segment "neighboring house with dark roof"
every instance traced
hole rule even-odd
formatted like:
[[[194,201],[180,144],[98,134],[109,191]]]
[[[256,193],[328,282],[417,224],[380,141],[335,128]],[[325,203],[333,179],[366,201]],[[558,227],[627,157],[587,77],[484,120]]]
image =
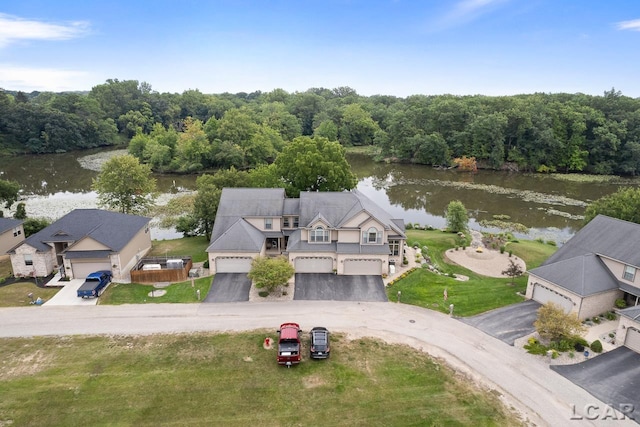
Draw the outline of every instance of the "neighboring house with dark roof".
[[[83,278],[92,272],[102,270],[111,270],[114,280],[126,281],[130,280],[130,271],[140,257],[144,256],[151,249],[151,238],[149,228],[149,218],[96,209],[76,209],[9,250],[14,276],[47,276],[58,268],[63,277],[76,278]]]
[[[637,245],[640,240],[640,225],[602,215],[598,215],[579,231],[540,266],[529,271],[526,297],[542,303],[553,302],[559,305],[567,312],[573,312],[581,319],[590,318],[612,310],[617,299],[623,299],[633,312],[640,305],[640,252]],[[624,342],[625,336],[618,336],[618,342]],[[640,330],[640,320],[635,328]]]
[[[341,192],[301,192],[299,198],[286,198],[284,189],[224,188],[222,194],[209,246],[207,250],[211,272],[245,273],[250,270],[252,260],[259,256],[286,256],[294,267],[297,273],[332,273],[351,275],[379,275],[388,273],[390,265],[402,263],[404,243],[406,239],[404,221],[400,219],[394,219],[385,211],[357,190]]]
[[[24,235],[23,222],[22,220],[7,218],[0,218],[0,255],[5,255],[7,252],[25,239]]]

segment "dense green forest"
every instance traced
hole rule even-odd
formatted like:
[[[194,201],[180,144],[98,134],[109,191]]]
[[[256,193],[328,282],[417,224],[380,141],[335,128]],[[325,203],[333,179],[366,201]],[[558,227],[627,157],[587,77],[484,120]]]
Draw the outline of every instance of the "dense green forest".
[[[448,167],[456,157],[475,157],[479,167],[544,172],[552,171],[631,175],[640,174],[640,100],[625,96],[613,89],[600,96],[580,94],[537,94],[493,97],[486,96],[416,95],[403,98],[382,95],[362,96],[348,86],[334,89],[316,88],[291,94],[279,88],[270,92],[204,94],[197,90],[187,90],[181,94],[156,92],[146,83],[133,80],[121,81],[115,79],[94,87],[87,93],[30,93],[0,91],[0,153],[50,153],[129,143],[129,151],[158,172],[193,172],[230,167],[246,169],[273,162],[277,154],[298,136],[321,136],[346,146],[371,146],[378,158]]]

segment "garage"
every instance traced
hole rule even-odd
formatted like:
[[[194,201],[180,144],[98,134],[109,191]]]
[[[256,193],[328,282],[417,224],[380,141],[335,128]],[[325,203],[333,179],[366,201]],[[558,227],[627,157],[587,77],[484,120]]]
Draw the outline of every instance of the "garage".
[[[216,273],[247,273],[250,271],[253,258],[251,257],[218,257],[215,259]]]
[[[382,275],[382,261],[378,259],[346,259],[344,262],[344,275]]]
[[[106,261],[74,260],[71,263],[72,267],[73,277],[77,279],[86,278],[86,276],[93,272],[104,270],[111,271],[111,267],[110,262]]]
[[[329,273],[333,272],[333,259],[330,257],[298,257],[294,259],[294,264],[296,273]]]
[[[632,328],[627,328],[627,331],[624,345],[634,351],[640,353],[640,330],[630,327]]]
[[[574,304],[568,297],[564,296],[553,290],[537,283],[534,286],[532,299],[542,304],[545,304],[549,302],[555,303],[564,309],[568,314],[573,308]]]

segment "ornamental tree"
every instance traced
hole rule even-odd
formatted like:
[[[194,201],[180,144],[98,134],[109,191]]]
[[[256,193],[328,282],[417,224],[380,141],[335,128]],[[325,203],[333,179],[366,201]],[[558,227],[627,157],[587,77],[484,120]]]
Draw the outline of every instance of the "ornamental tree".
[[[286,257],[281,256],[273,258],[269,257],[258,257],[253,260],[251,269],[247,276],[254,281],[257,288],[266,288],[267,292],[272,292],[278,287],[285,284],[292,277],[295,272],[294,268],[289,262]]]
[[[138,159],[129,154],[121,156],[116,156],[105,162],[99,175],[93,181],[92,187],[98,194],[98,205],[127,214],[146,214],[153,205],[154,195],[156,188],[156,182],[151,173],[150,167],[139,163]]]

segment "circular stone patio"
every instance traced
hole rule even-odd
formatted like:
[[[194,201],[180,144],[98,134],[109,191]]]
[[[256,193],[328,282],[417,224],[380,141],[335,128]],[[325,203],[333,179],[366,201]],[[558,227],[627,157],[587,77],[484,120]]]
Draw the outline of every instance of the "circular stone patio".
[[[526,265],[524,261],[513,254],[510,258],[507,252],[501,254],[498,250],[482,249],[482,252],[477,252],[477,248],[467,247],[469,248],[456,250],[451,248],[445,252],[445,258],[450,261],[483,276],[502,278],[509,277],[500,273],[509,267],[509,260],[513,260],[515,263],[520,265],[523,271],[526,271]]]

